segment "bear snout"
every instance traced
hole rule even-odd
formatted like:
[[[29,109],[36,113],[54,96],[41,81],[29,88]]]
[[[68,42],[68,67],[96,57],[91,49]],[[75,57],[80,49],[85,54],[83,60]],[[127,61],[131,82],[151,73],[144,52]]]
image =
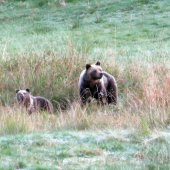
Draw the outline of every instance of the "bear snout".
[[[19,101],[22,101],[24,98],[23,94],[18,94],[18,97]]]
[[[101,77],[102,79],[103,73],[98,74],[100,75],[100,79]]]

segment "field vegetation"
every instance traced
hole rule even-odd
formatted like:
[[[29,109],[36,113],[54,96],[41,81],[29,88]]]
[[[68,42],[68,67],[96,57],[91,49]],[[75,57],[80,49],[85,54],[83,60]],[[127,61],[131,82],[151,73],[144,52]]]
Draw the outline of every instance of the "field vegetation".
[[[88,1],[68,0],[64,1],[54,0],[0,0],[0,101],[0,169],[127,169],[169,169],[170,155],[169,143],[170,139],[169,129],[170,121],[170,40],[170,22],[169,18],[170,8],[168,0],[94,0]],[[79,102],[78,89],[79,76],[86,63],[95,63],[97,59],[101,61],[102,69],[113,75],[117,81],[118,87],[118,105],[99,106],[94,99],[88,106],[81,107]],[[55,111],[53,115],[45,112],[29,115],[17,105],[15,89],[24,89],[29,87],[33,95],[40,95],[45,97],[53,103]]]

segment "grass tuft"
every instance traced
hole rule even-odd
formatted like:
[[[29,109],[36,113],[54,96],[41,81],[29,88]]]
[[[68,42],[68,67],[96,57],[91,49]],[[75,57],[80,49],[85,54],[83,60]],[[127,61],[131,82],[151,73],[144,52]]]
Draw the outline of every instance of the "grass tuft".
[[[104,21],[101,15],[97,15],[96,13],[96,18],[95,23],[100,23],[104,22]]]
[[[23,169],[27,167],[27,166],[24,162],[20,161],[19,161],[16,167],[16,169]]]
[[[77,18],[73,21],[72,28],[72,29],[76,29],[80,27],[80,23],[79,18]]]

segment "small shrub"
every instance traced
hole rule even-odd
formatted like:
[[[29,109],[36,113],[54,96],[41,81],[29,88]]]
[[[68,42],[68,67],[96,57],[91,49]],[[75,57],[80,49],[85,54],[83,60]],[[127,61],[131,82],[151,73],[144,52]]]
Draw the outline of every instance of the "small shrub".
[[[104,21],[101,15],[97,15],[96,13],[96,18],[95,23],[102,23]]]
[[[148,164],[148,166],[147,164],[148,170],[155,170],[156,169],[156,165],[152,164]]]
[[[160,9],[160,6],[158,5],[156,5],[153,7],[155,10]]]
[[[97,9],[95,7],[91,7],[88,9],[90,14],[94,14],[92,13],[96,12]]]
[[[80,22],[78,18],[73,21],[72,29],[76,29],[80,27]]]
[[[26,168],[26,164],[24,162],[20,161],[19,161],[16,167],[17,169],[21,169]]]

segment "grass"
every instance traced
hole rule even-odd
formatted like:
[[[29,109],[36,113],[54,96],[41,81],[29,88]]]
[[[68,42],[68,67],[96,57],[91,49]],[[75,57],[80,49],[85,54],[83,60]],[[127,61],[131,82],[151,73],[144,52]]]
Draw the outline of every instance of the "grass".
[[[0,147],[0,169],[103,169],[169,169],[169,132],[166,133],[170,123],[170,94],[169,53],[169,42],[170,36],[169,32],[170,22],[168,18],[170,11],[168,0],[161,1],[147,0],[107,0],[84,1],[70,0],[65,1],[66,6],[61,6],[61,1],[44,0],[32,1],[2,0],[0,4],[0,82]],[[79,103],[78,88],[79,73],[85,68],[85,63],[94,63],[99,59],[104,70],[113,75],[117,81],[119,98],[118,105],[100,106],[93,99],[90,105],[81,107]],[[53,115],[43,112],[36,114],[28,115],[26,111],[21,109],[16,102],[15,89],[24,89],[29,87],[33,95],[40,95],[50,100],[53,104],[55,111]]]
[[[58,51],[67,47],[68,41],[72,42],[74,46],[80,52],[79,48],[84,50],[83,51],[87,54],[96,58],[100,58],[100,55],[115,52],[118,52],[117,58],[123,57],[123,60],[132,53],[135,57],[137,52],[141,52],[139,45],[142,46],[143,52],[152,49],[157,49],[158,42],[164,38],[169,37],[168,27],[163,27],[169,24],[166,17],[169,11],[168,4],[167,6],[168,1],[158,1],[160,2],[151,1],[146,5],[139,1],[134,0],[130,1],[113,2],[111,1],[91,1],[89,4],[85,2],[67,2],[65,7],[60,6],[59,3],[50,1],[48,2],[44,0],[42,6],[38,5],[38,1],[26,1],[22,3],[17,1],[4,2],[1,6],[3,13],[1,13],[1,30],[4,30],[1,38],[2,46],[1,50],[5,49],[5,56],[18,54],[27,51],[33,51],[37,53],[37,50],[42,52],[53,49],[53,50]],[[155,5],[160,5],[160,9],[154,9]],[[126,34],[134,35],[131,37],[127,37]],[[119,54],[123,49],[124,55]],[[147,29],[150,32],[142,32]],[[163,44],[167,44],[168,41],[164,41]],[[16,10],[10,11],[13,7]],[[159,25],[152,25],[153,22]],[[101,50],[97,53],[97,49]],[[134,53],[133,49],[137,49]],[[73,29],[74,27],[79,29]],[[88,46],[85,49],[84,46]],[[102,51],[107,53],[102,53]]]
[[[133,143],[133,139],[131,136],[136,135],[134,131],[106,130],[95,133],[97,132],[93,131],[84,132],[70,131],[54,132],[43,134],[45,133],[33,133],[29,135],[24,135],[7,136],[1,139],[1,148],[0,152],[1,160],[1,168],[22,169],[50,169],[48,168],[56,169],[60,168],[65,169],[81,169],[79,168],[87,169],[91,168],[92,169],[110,169],[114,167],[117,169],[121,168],[130,169],[136,168],[140,166],[142,168],[153,169],[156,167],[162,169],[169,168],[168,143],[168,133],[165,134],[161,133],[153,132],[149,138],[145,136],[137,143]],[[155,135],[159,138],[161,135],[163,139],[164,137],[164,142],[154,141]],[[101,147],[103,143],[108,145],[116,146],[116,149],[106,149],[112,147]],[[9,164],[4,164],[7,159]],[[22,159],[18,158],[22,154]],[[152,146],[154,142],[156,145]],[[17,162],[13,161],[17,159]]]

